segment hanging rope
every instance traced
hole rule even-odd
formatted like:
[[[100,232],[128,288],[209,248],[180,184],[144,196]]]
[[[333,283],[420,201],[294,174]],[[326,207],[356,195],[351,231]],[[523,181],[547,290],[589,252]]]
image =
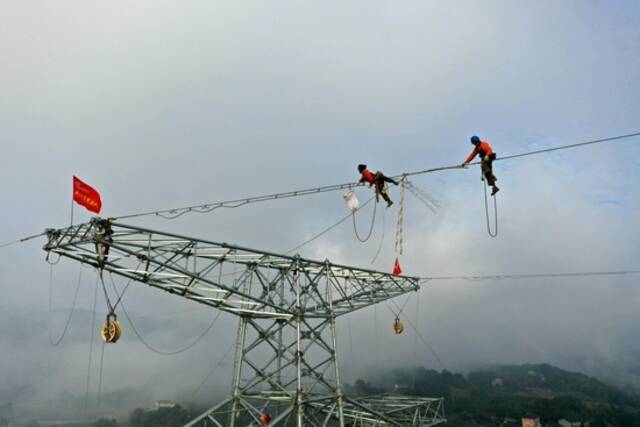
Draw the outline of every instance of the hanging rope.
[[[357,229],[355,215],[355,211],[351,213],[353,220],[353,227],[354,233],[358,240],[363,243],[367,242],[370,238],[372,234],[374,226],[375,221],[378,202],[377,201],[375,202],[373,212],[372,219],[368,234],[367,235],[364,239],[360,237],[360,236]]]
[[[349,348],[351,367],[351,371],[355,373],[355,361],[353,349],[352,328],[350,320],[351,316],[345,316],[347,319],[348,338],[349,344]],[[348,294],[348,289],[347,287],[346,291]],[[348,284],[346,286],[348,287]]]
[[[135,326],[125,307],[124,303],[120,300],[120,305],[124,314],[132,328],[134,333],[144,346],[148,348],[151,351],[158,354],[167,356],[176,355],[187,351],[193,347],[201,341],[213,327],[220,316],[223,312],[219,309],[216,315],[208,326],[200,336],[193,341],[193,342],[182,348],[174,351],[167,351],[159,350],[152,346],[144,339]],[[110,281],[115,292],[118,293],[118,291],[112,276],[110,275]]]
[[[497,199],[495,195],[491,196],[493,198],[494,210],[494,231],[492,232],[490,225],[489,204],[488,200],[487,185],[486,181],[483,179],[484,201],[485,208],[486,220],[487,231],[490,237],[495,238],[498,234],[498,216],[497,203]]]
[[[418,366],[417,357],[417,339],[418,341],[417,333],[414,333],[414,358],[413,363],[415,368],[416,367]],[[418,328],[420,324],[419,319],[419,294],[418,294],[415,299],[416,303],[415,311],[416,319],[416,325]],[[418,376],[414,376],[414,381],[413,386],[415,391],[416,385],[416,377]]]
[[[60,344],[66,335],[73,315],[76,307],[77,301],[78,296],[81,283],[82,272],[82,268],[79,270],[78,279],[74,295],[71,309],[62,332],[60,336],[57,340],[53,340],[52,336],[51,325],[52,304],[53,296],[53,265],[54,264],[50,265],[49,290],[49,321],[48,325],[49,333],[49,338],[50,342],[54,347]]]
[[[424,345],[439,363],[444,370],[448,370],[446,366],[442,360],[428,343],[422,334],[419,332],[417,327],[411,321],[406,315],[402,314],[402,310],[400,310],[399,315],[401,315],[410,326],[411,326],[415,333],[421,340]],[[389,304],[389,301],[393,304],[398,308],[397,303],[393,300],[385,301],[384,302],[393,313],[393,310]]]
[[[403,255],[403,234],[404,212],[405,193],[405,189],[407,185],[407,181],[406,176],[403,176],[400,182],[400,197],[398,213],[396,228],[395,245],[395,250],[398,255]]]
[[[375,304],[374,307],[374,326],[373,331],[374,329],[375,343],[375,366],[376,372],[379,372],[379,345],[378,338],[377,317],[377,304]]]
[[[400,306],[398,311],[396,312],[391,306],[387,305],[389,309],[394,315],[396,319],[400,317],[402,314],[408,303],[411,298],[411,295],[407,295],[407,297],[404,302],[402,306]],[[396,303],[394,302],[397,308],[398,307]]]
[[[104,281],[102,272],[99,272],[98,276],[99,276],[100,283],[101,283],[106,304],[107,304],[108,312],[110,314],[114,313],[114,307],[112,304],[107,291]]]
[[[382,225],[381,238],[376,252],[372,260],[371,259],[371,264],[373,264],[377,259],[382,249],[384,243],[385,235],[386,222],[385,219],[385,210],[383,210],[382,213]]]
[[[100,403],[101,399],[102,392],[103,374],[103,368],[104,356],[105,344],[106,344],[103,340],[102,345],[100,359],[99,372],[98,393],[98,403]]]
[[[96,280],[94,295],[94,299],[92,311],[92,321],[90,327],[90,343],[88,363],[87,372],[85,393],[84,410],[86,415],[88,408],[89,390],[91,371],[93,348],[94,335],[96,327],[95,323],[96,315],[96,310],[98,295],[98,280]]]
[[[299,249],[324,235],[343,223],[352,217],[353,213],[349,213],[338,221],[327,228],[318,233],[309,239],[301,243],[285,252],[285,254],[289,254]],[[356,209],[357,211],[363,208],[376,198],[373,196],[365,202]]]

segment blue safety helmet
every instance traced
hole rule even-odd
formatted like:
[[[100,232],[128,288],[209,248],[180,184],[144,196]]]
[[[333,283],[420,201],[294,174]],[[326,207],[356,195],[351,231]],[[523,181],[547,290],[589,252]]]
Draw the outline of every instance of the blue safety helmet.
[[[477,145],[481,142],[479,137],[475,135],[471,137],[470,140],[472,144]]]

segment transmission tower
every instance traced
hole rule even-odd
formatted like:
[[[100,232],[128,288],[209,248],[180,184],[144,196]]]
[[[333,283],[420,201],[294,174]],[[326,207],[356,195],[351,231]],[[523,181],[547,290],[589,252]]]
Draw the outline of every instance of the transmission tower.
[[[109,272],[235,315],[239,318],[231,395],[190,422],[186,426],[264,426],[266,413],[270,418],[268,426],[431,426],[445,422],[443,399],[387,395],[353,398],[343,394],[338,361],[336,318],[418,289],[418,279],[301,258],[297,256],[291,257],[126,225],[95,217],[90,222],[61,229],[47,231],[48,241],[44,248],[49,253],[69,258],[94,267],[102,273]]]

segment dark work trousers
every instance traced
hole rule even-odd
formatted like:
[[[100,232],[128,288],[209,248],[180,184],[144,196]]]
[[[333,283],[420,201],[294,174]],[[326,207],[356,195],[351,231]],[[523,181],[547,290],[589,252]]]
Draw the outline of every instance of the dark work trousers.
[[[488,156],[484,156],[481,161],[481,168],[482,174],[486,179],[489,186],[495,186],[495,182],[497,179],[492,171],[492,166],[493,160]]]
[[[380,194],[388,204],[392,203],[386,191],[385,186],[385,182],[394,183],[392,184],[398,185],[398,182],[391,178],[384,176],[381,172],[377,171],[375,175],[375,180],[376,196]]]

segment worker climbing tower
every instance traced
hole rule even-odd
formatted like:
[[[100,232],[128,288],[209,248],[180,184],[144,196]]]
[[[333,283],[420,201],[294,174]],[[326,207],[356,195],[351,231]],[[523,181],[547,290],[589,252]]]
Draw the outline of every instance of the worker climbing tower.
[[[57,254],[97,268],[101,275],[114,274],[235,315],[239,320],[231,395],[190,422],[188,426],[298,426],[431,426],[445,422],[442,399],[387,395],[359,398],[345,396],[342,388],[338,358],[336,318],[418,289],[418,279],[301,258],[281,255],[155,231],[94,217],[90,222],[61,229],[47,231],[48,241],[44,248],[50,255]]]

